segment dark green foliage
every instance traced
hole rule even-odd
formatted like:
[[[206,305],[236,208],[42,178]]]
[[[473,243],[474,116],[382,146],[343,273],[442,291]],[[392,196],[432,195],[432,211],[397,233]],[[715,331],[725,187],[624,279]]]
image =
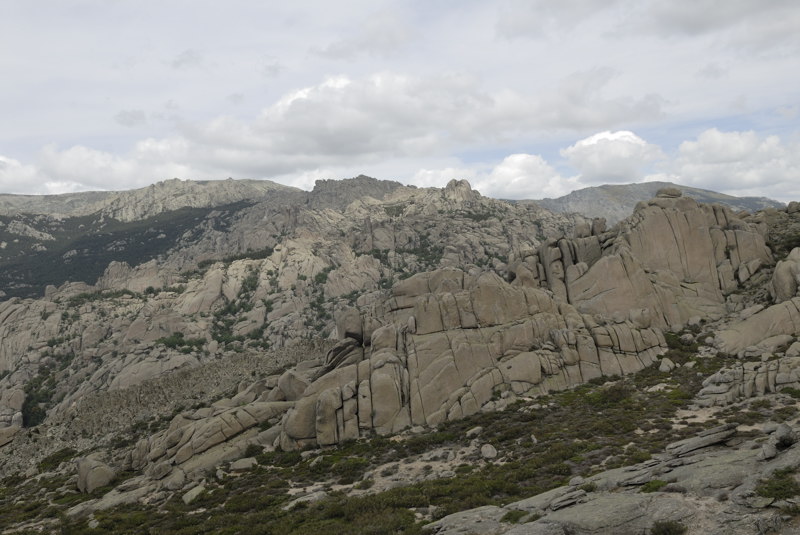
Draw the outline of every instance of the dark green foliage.
[[[314,280],[315,284],[320,285],[324,285],[327,281],[328,275],[334,268],[331,266],[325,268],[321,271],[315,275]]]
[[[769,479],[760,481],[756,488],[756,493],[761,496],[781,500],[789,499],[800,494],[800,486],[794,476],[795,468],[788,468],[786,469],[776,470]]]
[[[71,448],[64,448],[46,457],[37,465],[40,472],[45,472],[56,468],[63,462],[72,459],[78,452]]]
[[[790,396],[795,399],[800,399],[800,389],[799,389],[792,387],[783,387],[780,391],[780,393],[789,395]]]
[[[189,350],[202,348],[206,341],[204,338],[185,338],[184,334],[180,332],[176,332],[169,336],[157,339],[155,342],[171,349],[187,349]]]
[[[641,486],[640,491],[644,493],[658,492],[662,488],[668,484],[662,480],[655,479],[648,482]]]
[[[123,296],[138,297],[140,296],[136,293],[126,289],[120,290],[110,290],[95,292],[84,292],[69,298],[66,304],[68,308],[77,308],[84,304],[94,301],[119,298]]]
[[[389,250],[387,249],[373,249],[367,253],[379,260],[380,263],[389,266],[389,261],[388,256]]]
[[[517,510],[509,510],[500,520],[501,522],[515,524],[519,522],[529,514],[525,511]]]
[[[67,218],[60,220],[50,219],[43,225],[32,219],[25,222],[50,234],[56,239],[49,243],[46,251],[35,251],[24,239],[18,244],[19,254],[6,256],[6,260],[0,261],[0,285],[9,296],[40,297],[46,285],[51,284],[58,286],[69,280],[94,284],[112,260],[126,262],[131,265],[137,265],[165,254],[178,243],[182,236],[190,235],[195,236],[203,231],[198,223],[209,215],[216,208],[185,208],[165,213],[140,221],[122,222],[93,215]],[[226,207],[230,212],[246,207],[246,203]],[[10,221],[9,217],[0,216],[0,221]]]
[[[649,535],[683,535],[688,530],[685,526],[679,522],[675,521],[658,521],[654,523]]]
[[[387,215],[391,217],[397,217],[401,216],[406,206],[399,204],[397,205],[390,205],[384,206],[384,210]]]
[[[24,389],[26,396],[21,409],[23,420],[24,427],[34,427],[38,425],[45,419],[47,408],[50,404],[55,386],[55,380],[49,368],[45,368],[35,377],[26,384]]]
[[[243,457],[255,457],[263,453],[263,447],[256,444],[249,444],[243,453]]]
[[[437,267],[443,257],[444,247],[440,241],[433,242],[429,234],[419,234],[419,245],[412,248],[398,249],[397,252],[411,254],[416,256],[419,263],[424,266],[432,268]]]

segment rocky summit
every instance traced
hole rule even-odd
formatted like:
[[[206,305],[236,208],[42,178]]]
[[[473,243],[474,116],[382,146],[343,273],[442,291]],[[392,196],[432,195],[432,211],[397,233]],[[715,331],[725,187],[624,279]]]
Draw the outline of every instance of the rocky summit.
[[[800,533],[800,203],[749,211],[686,195],[683,188],[667,184],[636,204],[619,221],[573,212],[553,212],[535,201],[509,202],[483,197],[465,181],[452,180],[445,188],[417,188],[363,176],[319,182],[310,193],[263,181],[197,182],[174,180],[133,191],[38,197],[0,196],[0,529],[4,533],[379,533],[588,535]]]

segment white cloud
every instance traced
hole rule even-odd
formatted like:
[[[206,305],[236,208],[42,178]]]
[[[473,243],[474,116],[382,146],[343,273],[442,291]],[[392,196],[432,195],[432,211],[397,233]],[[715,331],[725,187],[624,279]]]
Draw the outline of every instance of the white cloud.
[[[28,193],[34,190],[30,188],[40,181],[40,174],[36,167],[31,165],[26,165],[15,159],[0,155],[0,191],[12,193]]]
[[[740,131],[725,132],[712,128],[701,133],[695,141],[686,141],[680,144],[678,154],[672,165],[673,171],[684,183],[737,195],[771,196],[781,200],[800,199],[800,142],[785,143],[777,136],[760,136],[752,131]]]
[[[156,181],[177,177],[199,179],[217,177],[200,174],[196,169],[174,162],[179,156],[181,142],[146,140],[138,144],[133,152],[125,157],[77,145],[61,151],[53,145],[44,148],[39,155],[36,175],[41,178],[38,182],[48,192],[57,189],[63,191],[76,191],[80,189],[109,190],[119,189],[123,183],[127,188],[145,186]],[[39,192],[43,188],[31,183],[26,191]]]
[[[649,143],[630,131],[620,131],[614,132],[604,131],[581,140],[566,149],[562,149],[561,153],[580,174],[580,181],[585,184],[614,183],[621,183],[638,181],[643,177],[645,168],[650,164],[664,157],[659,147]]]
[[[576,179],[565,179],[539,155],[523,154],[514,154],[507,157],[494,168],[489,175],[474,185],[482,194],[493,197],[512,199],[532,199],[548,197],[557,197],[565,194],[575,188],[577,183]]]

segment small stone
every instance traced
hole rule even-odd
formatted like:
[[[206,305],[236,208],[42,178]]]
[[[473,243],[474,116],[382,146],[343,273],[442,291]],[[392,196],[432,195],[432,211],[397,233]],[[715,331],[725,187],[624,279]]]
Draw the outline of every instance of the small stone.
[[[255,458],[251,457],[240,459],[231,463],[230,467],[231,471],[238,472],[250,470],[258,464]]]
[[[746,502],[749,507],[756,508],[766,508],[774,502],[774,498],[771,498],[759,496],[758,495],[747,498]]]
[[[655,197],[662,198],[678,198],[682,196],[682,193],[680,189],[673,187],[666,187],[658,190]]]
[[[497,457],[498,453],[495,447],[490,444],[482,445],[480,450],[481,456],[485,459],[493,459]]]
[[[484,429],[480,426],[476,426],[466,431],[465,436],[468,438],[472,438],[480,434],[483,430]]]
[[[777,456],[777,448],[772,441],[768,441],[762,445],[761,450],[756,458],[759,460],[768,460],[773,458]]]
[[[584,477],[578,476],[574,476],[576,477],[571,478],[568,483],[569,486],[577,486],[582,485],[585,481]]]
[[[774,432],[771,439],[775,441],[777,447],[784,448],[791,446],[798,440],[792,428],[788,425],[784,423],[781,423]]]
[[[191,504],[195,500],[205,491],[205,485],[198,485],[190,490],[182,496],[182,501],[187,505]]]
[[[661,361],[659,367],[659,371],[663,373],[670,372],[676,367],[675,363],[665,356]]]

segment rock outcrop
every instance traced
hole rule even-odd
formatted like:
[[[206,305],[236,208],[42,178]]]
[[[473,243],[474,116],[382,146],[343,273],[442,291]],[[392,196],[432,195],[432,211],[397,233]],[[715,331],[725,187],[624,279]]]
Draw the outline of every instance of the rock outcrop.
[[[283,420],[280,444],[284,449],[335,444],[373,431],[385,435],[413,425],[431,426],[491,408],[497,396],[506,390],[518,395],[534,395],[567,388],[598,377],[632,373],[652,364],[665,347],[661,330],[635,326],[632,322],[599,323],[594,317],[580,314],[569,303],[559,303],[544,289],[514,287],[490,272],[467,273],[451,268],[413,276],[395,285],[390,298],[374,306],[375,316],[354,317],[350,311],[340,316],[342,343],[331,351],[323,374],[312,381]]]
[[[271,420],[277,423],[278,417],[294,404],[290,402],[271,402],[256,401],[229,408],[222,406],[203,408],[176,416],[167,429],[138,442],[131,453],[130,460],[130,467],[136,470],[144,470],[147,475],[157,480],[163,479],[178,470],[182,473],[213,468],[223,461],[240,458],[244,448],[233,444],[234,438],[255,440],[257,433],[255,427]]]
[[[528,272],[539,275],[540,283],[584,313],[600,314],[606,317],[641,318],[661,328],[680,329],[692,316],[719,317],[725,312],[725,296],[747,280],[762,267],[772,263],[772,256],[765,243],[763,228],[744,222],[721,206],[701,205],[689,197],[665,196],[638,205],[636,212],[614,232],[571,240],[563,239],[540,248],[538,258],[528,259]]]
[[[800,357],[784,357],[764,362],[742,362],[730,367],[724,368],[706,378],[703,382],[703,388],[698,394],[697,404],[701,406],[727,405],[741,400],[777,392],[784,388],[800,388]]]

